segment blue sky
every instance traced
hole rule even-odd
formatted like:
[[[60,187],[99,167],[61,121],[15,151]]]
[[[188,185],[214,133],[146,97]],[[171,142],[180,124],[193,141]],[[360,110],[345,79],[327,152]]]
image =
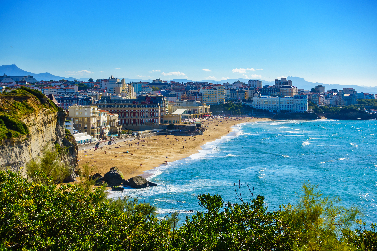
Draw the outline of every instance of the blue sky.
[[[241,78],[258,79],[271,81],[279,77],[295,76],[304,78],[308,81],[330,84],[347,84],[377,86],[377,1],[335,1],[331,0],[305,1],[205,1],[143,1],[95,1],[55,1],[3,0],[0,13],[0,65],[15,64],[24,70],[36,73],[47,72],[60,76],[82,78],[108,78],[111,74],[118,78],[165,79],[217,80]]]

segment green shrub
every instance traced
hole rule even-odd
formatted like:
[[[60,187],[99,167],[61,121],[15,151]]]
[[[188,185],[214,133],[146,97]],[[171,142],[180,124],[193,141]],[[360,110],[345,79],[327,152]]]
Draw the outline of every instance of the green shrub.
[[[0,120],[4,121],[3,122],[3,125],[10,130],[12,130],[24,135],[29,134],[29,131],[26,125],[22,122],[14,118],[7,115],[0,115]]]
[[[67,135],[71,135],[71,133],[69,129],[65,129],[65,134]]]
[[[27,174],[32,180],[43,184],[47,184],[49,182],[47,178],[52,179],[55,183],[59,183],[63,181],[70,173],[70,168],[64,163],[60,160],[58,151],[49,151],[45,150],[42,157],[38,160],[34,160],[30,161],[27,165]]]
[[[284,207],[280,210],[271,212],[264,205],[264,198],[259,196],[237,204],[225,203],[219,195],[199,195],[199,203],[206,211],[198,212],[180,227],[176,228],[177,214],[159,220],[155,215],[155,208],[145,203],[140,204],[137,200],[128,198],[117,200],[105,199],[102,188],[89,189],[79,184],[55,186],[51,178],[45,176],[43,184],[35,181],[28,181],[16,173],[0,171],[0,247],[15,250],[376,250],[377,244],[376,230],[375,226],[370,230],[363,229],[353,230],[346,228],[354,219],[357,213],[346,213],[342,208],[334,206],[331,200],[323,198],[315,190],[315,186],[304,185],[304,194],[297,205]],[[348,216],[339,218],[338,214]]]

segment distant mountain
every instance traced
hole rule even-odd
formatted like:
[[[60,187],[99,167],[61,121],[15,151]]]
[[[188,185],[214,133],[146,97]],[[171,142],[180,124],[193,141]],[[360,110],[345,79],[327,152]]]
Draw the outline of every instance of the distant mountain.
[[[377,93],[377,87],[372,87],[353,85],[349,85],[327,84],[319,83],[317,82],[315,83],[307,81],[304,78],[289,76],[286,78],[293,81],[292,82],[293,86],[295,86],[299,89],[311,90],[313,88],[318,85],[322,85],[325,86],[325,89],[328,90],[334,89],[341,90],[344,88],[353,88],[359,93],[361,92],[375,94]],[[215,83],[213,84],[218,83],[222,84],[227,82],[229,83],[233,83],[239,80],[239,81],[243,82],[247,84],[249,79],[246,79],[240,78],[238,79],[230,79],[218,81],[210,80],[203,80],[204,82]],[[262,86],[268,85],[272,86],[276,83],[273,81],[268,81],[262,80]]]
[[[325,90],[329,90],[334,89],[341,90],[344,88],[354,88],[359,94],[360,92],[376,94],[377,92],[377,87],[372,87],[353,85],[347,85],[329,84],[325,84],[316,82],[316,83],[306,81],[304,78],[290,76],[286,78],[293,81],[292,82],[293,86],[295,86],[300,89],[310,90],[316,86],[319,85],[325,86]]]
[[[71,81],[75,81],[75,78],[69,77],[69,78],[57,76],[51,74],[47,72],[45,73],[40,73],[38,74],[25,71],[19,68],[14,64],[10,65],[4,65],[0,66],[0,74],[1,76],[5,74],[9,76],[25,76],[29,75],[33,76],[36,80],[40,81],[43,80],[47,81],[52,80],[56,81],[64,79]]]
[[[298,77],[288,76],[287,79],[292,80],[293,85],[300,89],[310,90],[316,86],[321,85],[325,86],[325,89],[328,90],[334,89],[341,90],[344,88],[354,88],[358,93],[360,92],[376,94],[377,92],[377,87],[372,87],[353,85],[344,85],[316,83],[311,82],[307,81],[303,78]],[[73,81],[76,79],[71,77],[67,78],[53,75],[47,72],[38,74],[25,71],[19,68],[14,64],[10,65],[4,65],[0,66],[0,76],[5,74],[9,76],[25,76],[30,75],[39,81],[44,80],[46,81],[51,80],[57,81],[63,79]],[[202,80],[196,82],[207,82],[215,84],[217,83],[222,84],[227,82],[232,84],[238,80],[247,84],[249,79],[237,78],[239,79],[230,79],[218,81],[212,80]],[[152,82],[152,80],[134,79],[125,78],[125,82],[140,82],[138,81],[147,82]],[[180,82],[193,82],[193,80],[183,79],[172,79],[173,81]],[[262,85],[274,85],[274,81],[268,81],[262,80]],[[79,81],[88,81],[88,78],[80,78]],[[167,80],[168,82],[171,80]]]

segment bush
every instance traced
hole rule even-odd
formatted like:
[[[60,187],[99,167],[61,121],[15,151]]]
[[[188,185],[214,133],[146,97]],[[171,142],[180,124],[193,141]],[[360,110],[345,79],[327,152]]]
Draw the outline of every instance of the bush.
[[[10,130],[12,130],[21,134],[25,135],[29,133],[29,131],[25,123],[22,122],[14,118],[7,115],[0,115],[0,120],[2,120],[2,125],[5,125],[6,128]]]
[[[67,135],[71,135],[71,133],[69,129],[65,129],[65,134]]]
[[[61,183],[65,178],[69,176],[70,172],[70,168],[64,163],[60,159],[58,150],[56,151],[49,151],[45,150],[42,158],[36,161],[34,160],[30,161],[27,165],[27,174],[33,181],[44,184],[48,184],[50,178],[56,183]]]
[[[220,195],[199,195],[199,202],[206,212],[197,212],[192,218],[188,218],[182,227],[175,229],[177,213],[168,218],[158,219],[155,215],[155,208],[145,203],[140,204],[134,199],[109,200],[104,198],[104,190],[97,188],[93,190],[77,184],[56,186],[50,178],[46,177],[44,184],[35,181],[29,182],[15,173],[0,171],[0,247],[15,250],[376,250],[377,245],[376,228],[353,230],[346,228],[354,219],[356,212],[350,213],[339,207],[335,207],[330,199],[321,198],[321,194],[314,191],[315,187],[305,184],[304,189],[305,193],[298,204],[293,207],[289,205],[278,211],[269,212],[264,205],[264,198],[259,196],[238,204],[224,203]],[[340,213],[348,217],[338,217]]]

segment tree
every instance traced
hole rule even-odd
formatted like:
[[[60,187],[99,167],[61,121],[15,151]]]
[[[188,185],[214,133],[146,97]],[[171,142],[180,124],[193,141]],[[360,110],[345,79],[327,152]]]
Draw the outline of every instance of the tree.
[[[92,82],[90,83],[94,82],[92,78],[91,78],[87,81],[90,82]]]

